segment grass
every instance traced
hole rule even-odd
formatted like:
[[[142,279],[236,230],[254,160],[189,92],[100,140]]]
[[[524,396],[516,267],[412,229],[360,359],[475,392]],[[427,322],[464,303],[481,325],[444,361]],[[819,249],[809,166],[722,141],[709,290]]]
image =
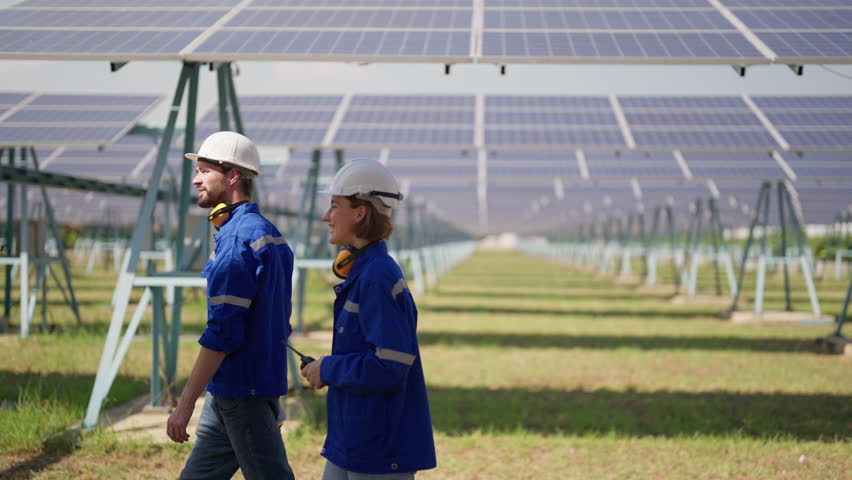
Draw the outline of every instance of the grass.
[[[440,468],[417,475],[425,479],[624,478],[778,478],[785,479],[844,478],[852,466],[852,360],[848,357],[817,354],[812,339],[830,333],[831,328],[798,324],[734,325],[717,317],[726,302],[670,302],[675,288],[665,283],[653,289],[601,275],[508,252],[480,252],[445,277],[429,295],[418,299],[421,352],[428,384]],[[108,274],[97,272],[90,278],[78,272],[80,289],[92,302],[84,308],[106,309],[106,316],[79,329],[53,309],[64,333],[36,333],[25,342],[11,335],[0,338],[0,398],[15,405],[0,410],[0,478],[163,478],[177,475],[188,453],[188,446],[136,444],[102,430],[84,435],[81,448],[70,452],[51,449],[45,441],[82,416],[97,366],[108,316]],[[286,437],[288,456],[299,478],[319,478],[324,464],[319,454],[325,433],[324,392],[304,392],[310,410],[302,425]],[[143,334],[130,350],[107,402],[112,406],[148,390],[151,342]],[[312,331],[332,328],[328,282],[315,274],[309,281],[306,327]],[[183,317],[188,338],[181,342],[179,376],[185,377],[198,349],[191,335],[203,329],[203,302],[191,302]],[[839,311],[847,283],[827,276],[817,284],[825,312]],[[768,277],[767,308],[783,308],[783,278],[774,273]],[[802,282],[793,274],[794,307],[807,312],[809,306]],[[699,295],[713,294],[712,267],[700,271]],[[304,351],[313,355],[327,353],[319,345],[300,337]],[[749,279],[741,308],[750,307]],[[660,282],[668,281],[666,269],[659,268]],[[27,426],[12,435],[14,425]]]

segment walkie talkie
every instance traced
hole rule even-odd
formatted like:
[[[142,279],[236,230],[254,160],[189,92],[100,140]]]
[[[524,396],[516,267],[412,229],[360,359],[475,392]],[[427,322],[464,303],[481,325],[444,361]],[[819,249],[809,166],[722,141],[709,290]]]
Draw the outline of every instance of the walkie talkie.
[[[302,370],[310,363],[315,361],[315,358],[305,355],[298,351],[294,348],[287,342],[287,347],[291,349],[295,353],[298,355],[301,361],[300,370]]]

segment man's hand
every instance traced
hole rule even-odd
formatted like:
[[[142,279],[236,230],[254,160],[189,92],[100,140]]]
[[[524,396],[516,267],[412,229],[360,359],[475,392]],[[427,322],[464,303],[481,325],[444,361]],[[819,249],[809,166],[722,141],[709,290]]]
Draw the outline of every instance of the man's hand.
[[[189,440],[189,435],[187,432],[187,426],[194,410],[194,405],[188,408],[180,406],[173,411],[169,417],[167,424],[167,434],[170,439],[177,443],[183,443]]]
[[[320,377],[320,369],[322,361],[324,357],[319,357],[318,359],[308,364],[301,371],[302,376],[308,381],[309,385],[316,389],[320,389],[326,386],[322,381]]]

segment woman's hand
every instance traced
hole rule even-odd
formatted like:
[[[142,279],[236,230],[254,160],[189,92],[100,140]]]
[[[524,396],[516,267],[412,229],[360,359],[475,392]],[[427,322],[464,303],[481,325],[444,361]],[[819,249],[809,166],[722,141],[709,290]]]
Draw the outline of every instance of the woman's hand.
[[[316,389],[320,389],[326,386],[322,381],[320,377],[320,368],[324,357],[319,357],[318,359],[305,366],[301,371],[302,376],[307,380],[310,386]]]

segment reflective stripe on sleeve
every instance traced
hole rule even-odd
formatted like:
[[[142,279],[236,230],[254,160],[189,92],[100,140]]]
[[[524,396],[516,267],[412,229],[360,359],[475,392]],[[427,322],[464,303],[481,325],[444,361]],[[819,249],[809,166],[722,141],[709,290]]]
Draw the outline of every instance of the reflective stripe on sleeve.
[[[397,295],[401,293],[403,291],[408,288],[404,278],[400,278],[396,283],[393,288],[391,293],[393,298],[395,299]]]
[[[220,296],[210,297],[210,305],[213,306],[221,304],[229,304],[246,308],[250,308],[252,302],[251,299],[248,299],[230,295],[218,295]]]
[[[389,349],[377,348],[376,351],[376,356],[381,359],[393,361],[407,365],[411,366],[414,362],[416,357],[413,355]]]
[[[359,311],[359,304],[347,300],[344,305],[343,309],[352,313],[358,313]]]
[[[251,248],[256,251],[260,249],[267,244],[272,243],[278,245],[288,243],[284,237],[274,237],[270,235],[264,235],[250,244]]]

